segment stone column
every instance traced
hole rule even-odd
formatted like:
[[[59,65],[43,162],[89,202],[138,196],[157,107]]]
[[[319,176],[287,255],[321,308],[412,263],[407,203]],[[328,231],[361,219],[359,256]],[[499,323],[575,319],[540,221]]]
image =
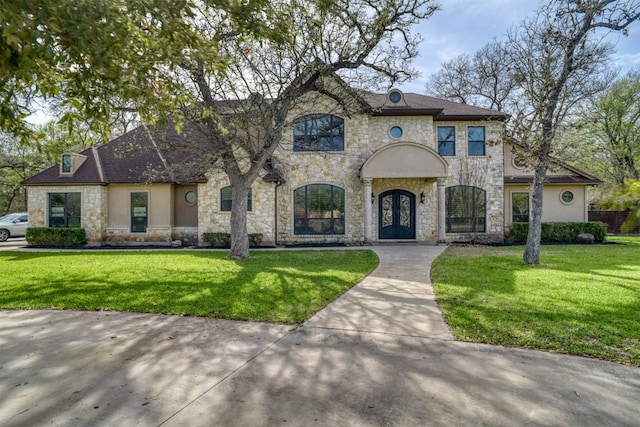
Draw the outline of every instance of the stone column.
[[[445,243],[445,226],[446,222],[445,199],[445,192],[446,178],[437,178],[437,192],[438,222],[437,226],[438,232],[437,243]]]
[[[372,229],[371,225],[372,219],[372,205],[371,201],[372,187],[372,179],[364,179],[364,189],[363,193],[364,203],[364,227],[365,241],[370,242],[372,238]]]

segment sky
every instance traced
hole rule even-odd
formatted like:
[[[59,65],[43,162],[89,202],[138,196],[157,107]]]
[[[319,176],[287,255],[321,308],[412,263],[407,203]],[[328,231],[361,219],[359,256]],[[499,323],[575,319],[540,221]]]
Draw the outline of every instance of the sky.
[[[420,54],[413,64],[421,73],[421,77],[410,82],[401,85],[400,89],[406,92],[424,93],[426,81],[430,75],[438,71],[443,63],[465,53],[472,54],[479,50],[494,39],[505,40],[508,30],[519,23],[529,15],[534,13],[538,6],[538,0],[439,0],[441,7],[431,18],[414,27],[414,31],[422,35],[423,41],[419,50]],[[640,22],[635,22],[629,29],[630,33],[628,37],[615,33],[610,33],[606,38],[616,45],[617,52],[613,58],[614,62],[626,72],[635,67],[640,68]]]

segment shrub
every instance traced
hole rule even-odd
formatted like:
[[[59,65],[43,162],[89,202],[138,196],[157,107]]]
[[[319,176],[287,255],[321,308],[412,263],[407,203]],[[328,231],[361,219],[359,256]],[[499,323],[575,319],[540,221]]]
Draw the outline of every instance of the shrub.
[[[589,233],[593,235],[596,242],[600,243],[604,241],[606,236],[606,224],[599,222],[559,222],[555,223],[542,223],[541,243],[573,243],[579,234],[585,233]],[[526,242],[529,225],[528,223],[513,223],[508,234],[508,240],[514,243],[521,243]]]
[[[202,240],[207,243],[208,243],[212,246],[217,247],[229,247],[231,242],[231,236],[229,233],[215,232],[206,232],[201,236],[203,236]]]
[[[203,241],[215,247],[230,247],[231,240],[231,236],[229,233],[215,232],[204,232],[203,235]],[[263,234],[259,233],[251,233],[248,235],[249,243],[250,247],[256,247],[261,245],[263,238]]]
[[[87,243],[86,233],[84,228],[57,228],[31,227],[26,229],[26,240],[29,246],[40,247],[81,247],[86,245]]]
[[[251,233],[248,235],[249,241],[249,245],[252,247],[257,247],[261,245],[263,238],[263,234],[259,233]]]

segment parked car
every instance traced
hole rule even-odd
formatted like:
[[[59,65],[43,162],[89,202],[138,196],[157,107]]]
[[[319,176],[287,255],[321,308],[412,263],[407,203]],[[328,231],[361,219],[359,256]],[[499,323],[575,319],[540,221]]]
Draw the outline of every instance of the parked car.
[[[6,241],[9,237],[24,237],[28,226],[28,213],[13,213],[15,214],[10,214],[0,217],[0,242]]]

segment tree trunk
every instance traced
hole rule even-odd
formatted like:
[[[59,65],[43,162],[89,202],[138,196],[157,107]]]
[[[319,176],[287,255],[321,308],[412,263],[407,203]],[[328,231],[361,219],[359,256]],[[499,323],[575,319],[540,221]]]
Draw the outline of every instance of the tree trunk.
[[[547,166],[547,159],[540,159],[538,166],[536,168],[533,180],[532,189],[533,193],[532,198],[532,214],[530,220],[527,239],[523,258],[525,263],[535,265],[539,264],[542,218],[543,208],[544,182],[546,178]]]
[[[231,243],[230,250],[228,257],[232,259],[243,259],[249,257],[249,244],[247,226],[247,202],[249,187],[243,183],[232,183],[232,206],[230,224]]]

